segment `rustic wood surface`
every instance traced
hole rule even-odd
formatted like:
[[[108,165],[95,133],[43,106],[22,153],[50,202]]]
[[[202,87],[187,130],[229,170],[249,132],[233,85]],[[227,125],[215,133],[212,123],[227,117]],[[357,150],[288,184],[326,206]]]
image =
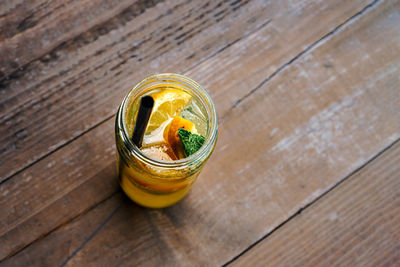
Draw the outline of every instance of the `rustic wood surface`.
[[[400,141],[393,145],[359,171],[352,175],[341,184],[315,202],[302,212],[276,230],[270,235],[233,262],[232,266],[276,266],[302,266],[306,265],[315,266],[319,265],[336,266],[398,266],[400,262],[400,233],[399,229],[400,221],[400,199],[399,195],[400,187]]]
[[[0,2],[0,261],[4,266],[111,265],[185,266],[190,265],[218,266],[222,265],[375,266],[399,264],[400,246],[400,146],[400,0],[319,1],[129,1],[19,0]],[[142,208],[129,201],[119,189],[115,172],[114,116],[122,97],[140,80],[151,74],[162,72],[184,73],[208,89],[214,99],[220,119],[219,139],[215,151],[189,195],[171,208],[156,210]]]

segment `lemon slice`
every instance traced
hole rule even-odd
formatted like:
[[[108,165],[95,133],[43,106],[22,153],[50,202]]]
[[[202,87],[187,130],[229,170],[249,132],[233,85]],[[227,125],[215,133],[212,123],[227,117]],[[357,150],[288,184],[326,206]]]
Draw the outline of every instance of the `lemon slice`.
[[[183,108],[187,105],[191,98],[191,95],[181,90],[173,89],[165,89],[160,92],[151,95],[154,100],[154,104],[153,108],[146,131],[147,132],[151,132],[161,126],[163,122],[178,115]]]

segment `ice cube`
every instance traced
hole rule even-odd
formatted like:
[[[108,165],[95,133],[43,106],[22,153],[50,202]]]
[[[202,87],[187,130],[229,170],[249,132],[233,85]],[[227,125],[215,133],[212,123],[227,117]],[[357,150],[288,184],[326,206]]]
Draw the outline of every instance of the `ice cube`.
[[[169,161],[173,161],[174,159],[174,155],[170,148],[165,144],[161,144],[159,145],[151,146],[143,148],[141,150],[145,155],[151,158],[158,160]]]
[[[185,119],[186,119],[194,123],[198,133],[205,136],[207,131],[207,120],[198,104],[192,98],[189,102],[187,106],[181,111],[180,116]]]

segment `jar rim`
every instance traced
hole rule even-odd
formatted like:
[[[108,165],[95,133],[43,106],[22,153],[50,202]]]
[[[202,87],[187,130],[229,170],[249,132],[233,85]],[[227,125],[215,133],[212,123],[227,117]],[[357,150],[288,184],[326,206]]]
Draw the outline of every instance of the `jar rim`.
[[[193,80],[183,75],[171,73],[163,73],[152,75],[146,78],[133,87],[123,100],[118,113],[117,119],[124,144],[133,155],[145,163],[153,166],[167,168],[178,168],[193,164],[210,154],[216,141],[218,130],[218,120],[216,110],[212,100],[208,92],[199,84]],[[158,160],[147,156],[135,145],[129,137],[125,120],[125,112],[127,111],[128,99],[139,96],[141,92],[139,90],[142,86],[155,81],[168,81],[166,80],[183,82],[190,86],[187,88],[194,94],[204,107],[209,121],[209,130],[207,131],[207,135],[205,143],[197,152],[190,156],[179,160],[169,161]],[[133,95],[139,91],[137,96]]]

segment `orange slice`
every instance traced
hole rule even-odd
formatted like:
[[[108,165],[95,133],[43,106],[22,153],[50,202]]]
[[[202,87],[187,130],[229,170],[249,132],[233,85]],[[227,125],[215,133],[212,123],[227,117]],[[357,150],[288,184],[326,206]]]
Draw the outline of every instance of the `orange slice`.
[[[192,96],[182,90],[174,89],[165,89],[160,92],[153,94],[152,96],[154,100],[154,104],[153,108],[146,131],[147,132],[151,132],[159,127],[162,123],[170,118],[172,118],[179,114],[181,110],[185,107],[190,100]]]
[[[184,158],[184,154],[181,142],[178,134],[178,130],[181,128],[185,129],[193,133],[196,133],[197,131],[195,127],[194,123],[179,116],[176,116],[166,128],[165,127],[164,134],[164,139],[169,145],[173,150],[177,158],[180,159]]]

